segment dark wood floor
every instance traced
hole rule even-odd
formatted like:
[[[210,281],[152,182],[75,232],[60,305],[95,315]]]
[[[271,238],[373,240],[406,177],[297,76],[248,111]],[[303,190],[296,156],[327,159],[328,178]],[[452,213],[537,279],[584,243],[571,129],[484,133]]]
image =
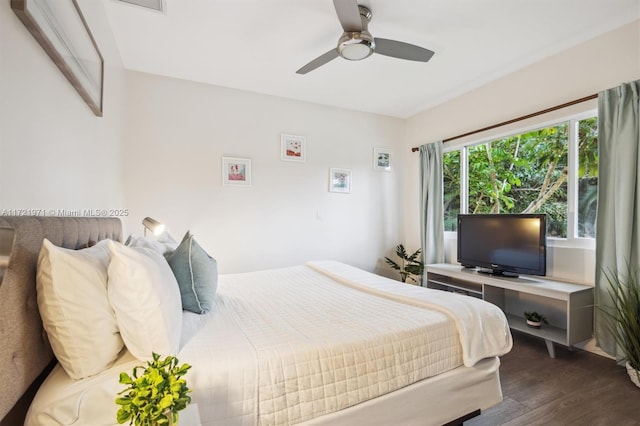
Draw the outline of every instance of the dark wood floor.
[[[465,426],[529,425],[562,426],[568,425],[609,426],[640,425],[640,390],[630,381],[625,369],[617,365],[613,360],[580,350],[570,351],[566,348],[556,347],[556,358],[552,359],[548,356],[544,341],[514,332],[514,346],[512,351],[501,358],[500,374],[504,399],[501,404],[483,412],[481,416],[465,422]]]

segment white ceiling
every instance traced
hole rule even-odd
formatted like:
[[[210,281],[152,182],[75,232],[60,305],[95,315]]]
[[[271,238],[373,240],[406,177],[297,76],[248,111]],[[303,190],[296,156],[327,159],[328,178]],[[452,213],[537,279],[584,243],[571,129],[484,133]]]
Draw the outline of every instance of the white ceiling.
[[[406,118],[560,51],[640,18],[640,0],[358,0],[371,9],[373,17],[368,28],[374,37],[393,39],[425,47],[436,52],[429,63],[421,63],[374,55],[362,61],[352,62],[339,58],[303,76],[294,72],[303,65],[334,47],[342,31],[331,0],[166,0],[166,14],[107,0],[105,6],[125,68],[134,70],[338,107]]]

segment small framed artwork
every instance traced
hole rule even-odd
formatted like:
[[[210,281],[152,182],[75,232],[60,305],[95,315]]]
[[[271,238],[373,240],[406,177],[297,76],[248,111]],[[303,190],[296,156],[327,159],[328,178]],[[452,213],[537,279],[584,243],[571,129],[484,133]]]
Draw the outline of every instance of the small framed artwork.
[[[281,159],[285,161],[290,161],[305,162],[306,158],[306,138],[303,136],[299,136],[287,134],[281,134]]]
[[[373,159],[373,164],[374,170],[385,171],[391,171],[391,150],[383,148],[374,148]]]
[[[223,185],[242,186],[251,186],[251,159],[231,157],[222,157],[222,177]]]
[[[330,192],[345,193],[350,193],[351,191],[352,174],[351,170],[344,169],[330,168],[329,190]]]

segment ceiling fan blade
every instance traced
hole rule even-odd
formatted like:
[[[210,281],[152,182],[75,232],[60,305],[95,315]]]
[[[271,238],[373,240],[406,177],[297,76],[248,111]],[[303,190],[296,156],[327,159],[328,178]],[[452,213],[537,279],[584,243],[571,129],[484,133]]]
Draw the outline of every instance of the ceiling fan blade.
[[[333,47],[333,49],[313,60],[295,72],[301,74],[305,74],[316,69],[317,68],[331,61],[339,56],[337,49]]]
[[[393,40],[379,38],[375,38],[375,53],[406,60],[425,62],[429,61],[435,52],[418,46]]]
[[[360,15],[358,5],[356,0],[334,0],[334,6],[340,22],[345,32],[359,32],[363,31],[362,21]]]

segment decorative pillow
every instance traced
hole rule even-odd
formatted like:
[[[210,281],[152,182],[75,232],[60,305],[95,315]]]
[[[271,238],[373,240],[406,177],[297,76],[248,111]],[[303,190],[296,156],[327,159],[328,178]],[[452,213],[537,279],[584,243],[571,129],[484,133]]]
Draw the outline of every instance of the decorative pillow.
[[[110,258],[107,240],[103,240],[92,247],[80,250],[71,250],[58,247],[45,238],[39,254],[37,274],[36,278],[38,306],[42,320],[54,353],[62,366],[71,378],[78,379],[97,374],[109,367],[116,360],[123,345],[114,313],[107,296],[107,270]]]
[[[152,360],[152,352],[163,355],[176,354],[179,348],[182,320],[180,294],[176,280],[164,257],[160,253],[148,248],[133,248],[110,241],[109,248],[111,259],[108,270],[108,293],[124,343],[132,354],[140,360]]]
[[[182,241],[173,253],[167,256],[167,260],[177,280],[179,286],[183,309],[200,314],[206,313],[210,310],[214,300],[218,280],[217,263],[196,241],[188,230]]]

